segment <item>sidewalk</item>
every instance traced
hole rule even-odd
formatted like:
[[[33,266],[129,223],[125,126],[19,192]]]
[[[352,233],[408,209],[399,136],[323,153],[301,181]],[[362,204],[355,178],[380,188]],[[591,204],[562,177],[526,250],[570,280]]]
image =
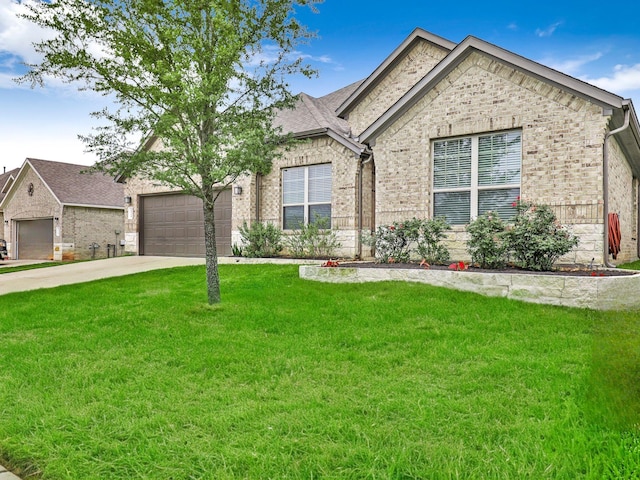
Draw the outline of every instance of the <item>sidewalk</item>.
[[[7,470],[1,465],[0,466],[0,480],[20,480],[20,478],[15,475]]]

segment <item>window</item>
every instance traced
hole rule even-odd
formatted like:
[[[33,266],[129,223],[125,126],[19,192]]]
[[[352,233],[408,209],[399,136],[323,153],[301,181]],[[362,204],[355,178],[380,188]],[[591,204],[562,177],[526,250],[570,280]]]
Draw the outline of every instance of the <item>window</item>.
[[[520,194],[521,155],[521,131],[514,131],[438,141],[433,142],[433,192],[434,217],[444,216],[450,224],[468,224],[471,219],[490,210],[496,211],[503,220],[508,220],[514,216],[517,210],[512,205]]]
[[[312,166],[283,169],[283,228],[286,230],[298,228],[303,225],[325,219],[326,224],[322,225],[327,228],[331,228],[331,213],[332,167],[330,163]]]

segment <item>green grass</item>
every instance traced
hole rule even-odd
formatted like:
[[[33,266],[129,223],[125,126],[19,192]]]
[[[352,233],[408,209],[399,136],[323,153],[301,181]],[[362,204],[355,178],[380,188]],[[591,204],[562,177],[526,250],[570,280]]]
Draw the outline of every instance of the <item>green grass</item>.
[[[640,270],[640,260],[637,260],[637,261],[621,265],[618,266],[618,268],[633,270]]]
[[[296,266],[221,265],[223,304],[207,307],[203,266],[171,269],[53,289],[0,296],[0,463],[17,468],[21,475],[45,479],[311,479],[512,478],[516,479],[639,478],[640,470],[640,312],[601,312],[527,304],[415,284],[392,283],[333,285],[299,280]]]
[[[71,262],[45,262],[43,263],[29,264],[13,266],[9,266],[0,268],[0,274],[4,274],[36,269],[62,265]]]

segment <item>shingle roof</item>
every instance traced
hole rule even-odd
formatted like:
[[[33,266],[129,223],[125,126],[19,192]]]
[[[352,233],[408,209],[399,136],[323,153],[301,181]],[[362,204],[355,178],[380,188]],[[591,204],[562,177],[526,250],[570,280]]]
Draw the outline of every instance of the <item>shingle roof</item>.
[[[350,136],[350,127],[347,121],[336,116],[335,110],[343,101],[351,95],[361,82],[357,82],[322,97],[316,98],[304,93],[299,94],[297,103],[294,108],[280,111],[276,116],[275,125],[281,127],[285,133],[302,134],[323,129],[330,129],[344,136]]]
[[[12,176],[17,177],[19,170],[18,168],[6,172],[0,175],[0,203],[7,193],[5,187]]]
[[[79,165],[30,158],[26,160],[49,187],[53,193],[62,204],[83,205],[101,207],[114,207],[123,208],[124,196],[124,189],[123,185],[115,182],[113,178],[99,172],[85,173],[90,167]]]

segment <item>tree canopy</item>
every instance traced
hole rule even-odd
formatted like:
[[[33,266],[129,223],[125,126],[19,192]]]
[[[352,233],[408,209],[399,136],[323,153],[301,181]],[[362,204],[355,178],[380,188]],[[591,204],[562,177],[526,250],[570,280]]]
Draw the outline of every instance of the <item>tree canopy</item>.
[[[219,192],[239,177],[254,172],[267,173],[288,139],[271,123],[276,112],[292,106],[295,99],[289,89],[288,80],[295,73],[311,77],[314,73],[297,52],[298,46],[314,36],[295,19],[296,7],[314,7],[320,0],[56,0],[52,2],[42,0],[31,3],[26,18],[54,32],[54,36],[34,45],[43,58],[19,80],[36,85],[52,76],[113,98],[113,106],[92,114],[102,121],[93,134],[81,137],[89,151],[98,155],[97,169],[126,177],[141,175],[200,197],[204,203],[209,303],[220,301],[215,240],[207,237],[215,233],[213,206]],[[138,141],[149,136],[159,139],[162,149],[138,148]]]

